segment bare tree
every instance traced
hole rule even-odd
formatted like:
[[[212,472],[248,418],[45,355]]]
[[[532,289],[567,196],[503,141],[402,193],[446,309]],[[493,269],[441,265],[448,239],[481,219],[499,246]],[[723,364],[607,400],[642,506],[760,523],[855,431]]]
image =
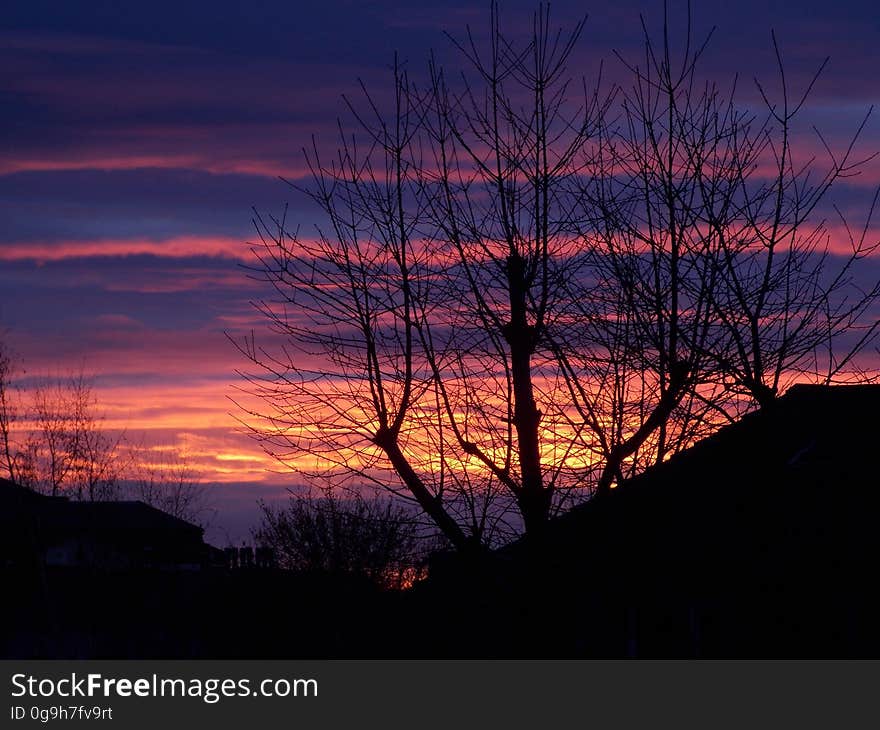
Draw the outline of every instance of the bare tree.
[[[0,454],[3,470],[14,482],[45,493],[79,500],[102,501],[123,498],[138,499],[176,517],[204,524],[211,512],[207,488],[200,483],[200,476],[186,452],[173,449],[159,460],[153,458],[146,447],[134,445],[122,431],[109,428],[96,397],[91,380],[81,372],[74,375],[46,377],[29,391],[17,392],[14,386],[15,360],[5,343],[0,340]]]
[[[14,358],[5,342],[0,339],[0,441],[0,448],[2,448],[3,471],[7,474],[10,480],[17,481],[17,474],[15,448],[12,432],[17,416],[17,411],[13,393]]]
[[[557,314],[558,286],[574,243],[563,235],[576,205],[569,180],[584,168],[580,153],[604,108],[597,95],[585,94],[581,104],[569,110],[566,65],[583,25],[567,36],[551,31],[545,10],[535,15],[532,37],[518,49],[502,35],[494,7],[486,52],[471,37],[457,46],[474,71],[461,92],[452,92],[441,69],[432,62],[427,89],[413,85],[399,65],[395,67],[392,110],[387,119],[369,94],[364,111],[349,103],[361,135],[343,136],[337,158],[325,164],[314,147],[307,155],[314,183],[304,191],[318,204],[328,222],[313,242],[288,230],[284,219],[256,220],[261,239],[259,274],[273,284],[281,301],[257,305],[293,346],[274,356],[250,340],[240,348],[263,372],[249,375],[253,391],[270,405],[270,412],[250,411],[269,420],[254,429],[271,454],[304,472],[302,453],[312,454],[330,473],[370,481],[412,498],[458,549],[490,542],[521,519],[528,531],[540,530],[560,489],[558,464],[543,464],[542,441],[555,439],[559,418],[552,353],[546,334]],[[561,447],[555,457],[564,462],[572,453]],[[509,517],[513,505],[520,517]]]
[[[121,471],[120,456],[124,440],[124,431],[112,432],[106,425],[106,416],[98,411],[99,406],[90,381],[81,374],[69,381],[69,388],[73,409],[74,456],[69,491],[74,491],[79,499],[98,501],[116,498],[121,488]]]
[[[303,474],[346,482],[370,482],[414,501],[459,550],[508,536],[521,525],[534,535],[566,501],[608,491],[615,483],[669,456],[778,390],[780,377],[808,372],[824,346],[831,350],[825,379],[853,369],[855,354],[873,339],[878,325],[869,321],[844,354],[834,342],[869,314],[880,288],[856,289],[855,266],[875,245],[854,236],[851,255],[834,273],[808,228],[830,184],[855,170],[851,149],[831,157],[830,172],[811,189],[811,170],[793,165],[789,126],[804,100],[790,108],[784,82],[782,108],[770,104],[766,120],[736,104],[734,84],[728,93],[700,77],[697,67],[709,41],[693,46],[689,23],[682,54],[675,54],[666,20],[660,45],[645,31],[644,56],[638,61],[621,60],[632,82],[604,93],[570,82],[566,69],[583,25],[568,34],[552,31],[543,6],[535,15],[530,38],[519,44],[504,35],[494,5],[487,43],[470,34],[453,43],[468,69],[454,82],[432,58],[426,84],[418,86],[397,63],[389,104],[365,93],[363,104],[348,103],[356,131],[340,129],[340,149],[331,161],[319,155],[317,142],[306,153],[313,179],[300,189],[316,203],[324,220],[314,239],[290,229],[286,219],[258,216],[257,276],[272,284],[277,299],[256,304],[285,342],[278,352],[248,339],[238,345],[257,370],[245,375],[262,405],[246,409],[250,427],[269,453]]]
[[[712,231],[705,226],[704,191],[726,188],[730,168],[751,163],[741,158],[736,131],[743,121],[732,100],[712,82],[699,83],[697,66],[709,40],[694,46],[689,27],[682,56],[675,58],[667,25],[658,48],[644,26],[644,54],[639,62],[618,57],[632,81],[619,89],[619,104],[613,125],[603,126],[596,163],[580,188],[596,214],[582,232],[591,275],[571,295],[573,318],[583,325],[580,349],[559,353],[572,397],[585,428],[580,431],[594,443],[602,467],[595,486],[599,492],[690,444],[713,427],[727,407],[726,389],[715,381],[714,362],[708,354],[720,345],[712,302],[719,275],[713,254]]]
[[[201,475],[184,449],[168,451],[161,459],[154,459],[145,446],[129,446],[128,466],[125,470],[127,487],[123,493],[178,518],[204,526],[210,516],[211,508],[208,489],[201,481]]]
[[[664,15],[663,37],[657,44],[644,25],[644,55],[635,61],[618,57],[633,81],[620,89],[614,122],[603,127],[592,173],[583,180],[582,193],[597,215],[586,219],[583,234],[591,274],[572,291],[573,319],[588,326],[580,333],[581,349],[560,354],[573,402],[603,467],[596,486],[599,491],[684,447],[756,404],[764,407],[781,392],[783,383],[806,378],[822,382],[863,376],[855,358],[876,337],[878,322],[872,308],[880,294],[880,284],[858,274],[858,262],[876,251],[878,243],[868,238],[868,223],[855,235],[846,227],[849,251],[833,256],[825,224],[815,213],[837,180],[855,173],[864,162],[852,153],[864,123],[838,154],[825,145],[829,160],[824,170],[813,160],[798,166],[793,158],[795,116],[802,110],[817,76],[793,104],[775,38],[782,102],[772,103],[760,83],[757,87],[768,108],[764,116],[736,103],[736,82],[726,91],[699,74],[699,64],[712,34],[695,45],[689,21],[679,54],[672,45],[668,17]]]
[[[0,445],[3,469],[13,481],[56,496],[62,494],[79,499],[100,500],[113,498],[118,493],[120,468],[118,462],[122,433],[116,434],[106,427],[105,417],[100,413],[91,383],[83,373],[69,376],[47,377],[29,391],[16,391],[13,381],[14,361],[7,347],[0,342]]]
[[[432,62],[425,123],[428,157],[421,170],[427,204],[425,217],[440,286],[435,287],[419,321],[419,333],[455,446],[493,476],[514,499],[526,530],[536,534],[573,483],[561,478],[571,463],[579,462],[568,418],[569,402],[559,376],[558,349],[572,343],[565,322],[566,284],[583,273],[573,223],[585,214],[574,183],[591,167],[590,144],[612,99],[575,82],[567,75],[567,64],[584,27],[581,21],[569,35],[550,29],[549,9],[542,6],[534,16],[531,39],[522,47],[515,46],[500,30],[497,8],[493,7],[488,45],[482,48],[469,31],[465,40],[453,42],[471,70],[454,89]]]
[[[108,428],[105,415],[101,411],[91,380],[82,372],[75,375],[46,377],[29,391],[19,395],[14,386],[15,360],[5,343],[0,340],[0,457],[3,471],[13,481],[38,491],[79,500],[102,501],[123,498],[137,499],[181,519],[204,524],[210,516],[211,509],[208,491],[185,450],[169,449],[158,461],[146,446],[134,444],[122,431]]]
[[[70,376],[47,377],[33,389],[32,398],[34,428],[25,438],[25,450],[30,456],[37,488],[54,496],[61,494],[81,500],[96,501],[110,499],[116,495],[119,485],[118,455],[123,434],[113,434],[106,427],[104,415],[100,413],[90,380],[81,372]]]
[[[877,338],[879,321],[874,306],[880,295],[880,279],[871,281],[860,268],[860,262],[878,251],[880,240],[873,238],[869,227],[880,192],[879,188],[860,228],[854,229],[835,205],[840,230],[830,233],[827,220],[816,213],[836,183],[857,174],[870,157],[860,157],[854,152],[871,110],[846,143],[835,151],[818,130],[814,133],[827,154],[824,162],[814,157],[802,163],[795,158],[796,125],[828,58],[799,95],[791,87],[775,35],[772,39],[778,67],[778,92],[775,99],[759,81],[755,82],[767,108],[764,120],[736,120],[728,134],[735,135],[732,164],[727,165],[725,186],[702,186],[702,222],[710,232],[714,266],[711,307],[724,343],[709,353],[733,390],[748,395],[761,407],[773,402],[788,383],[804,379],[814,382],[850,381],[864,377],[856,357]]]
[[[56,497],[67,485],[69,476],[72,471],[78,448],[75,425],[78,406],[76,398],[61,379],[48,380],[37,386],[33,393],[33,408],[35,428],[28,437],[28,450],[34,454],[39,488]]]

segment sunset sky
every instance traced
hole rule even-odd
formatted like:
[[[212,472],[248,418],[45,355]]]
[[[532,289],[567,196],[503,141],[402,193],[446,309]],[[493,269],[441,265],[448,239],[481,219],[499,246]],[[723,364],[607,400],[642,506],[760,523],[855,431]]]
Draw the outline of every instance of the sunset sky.
[[[243,360],[225,337],[265,326],[248,302],[266,292],[240,266],[251,261],[252,207],[271,213],[290,203],[288,216],[308,232],[317,220],[315,212],[277,177],[301,178],[304,168],[300,150],[316,133],[320,144],[333,145],[336,118],[345,111],[342,94],[356,93],[358,78],[381,93],[395,51],[419,74],[429,50],[453,68],[458,61],[442,31],[460,34],[467,24],[485,28],[488,3],[360,2],[195,2],[187,0],[141,2],[6,0],[0,21],[0,326],[30,375],[81,367],[96,375],[96,393],[111,423],[154,444],[188,451],[213,490],[217,516],[210,536],[216,542],[245,537],[256,516],[256,499],[280,497],[295,478],[267,471],[274,466],[236,425],[230,401]],[[740,73],[741,100],[757,102],[752,76],[773,80],[774,60],[769,31],[775,30],[797,89],[828,54],[832,61],[816,87],[806,115],[834,144],[855,130],[870,105],[880,103],[880,15],[874,2],[699,1],[693,16],[698,34],[718,26],[703,68],[723,82]],[[603,59],[610,79],[617,73],[613,51],[636,54],[640,39],[639,12],[656,28],[663,4],[618,0],[613,3],[553,2],[553,21],[569,27],[585,13],[590,14],[573,73],[592,77]],[[838,186],[830,199],[858,223],[880,179],[880,162],[873,161],[861,175]],[[535,4],[518,0],[501,4],[503,24],[514,33],[525,28]],[[858,148],[865,153],[880,149],[880,112],[869,121]],[[800,150],[805,159],[819,149],[818,143]],[[679,19],[684,4],[671,4]]]

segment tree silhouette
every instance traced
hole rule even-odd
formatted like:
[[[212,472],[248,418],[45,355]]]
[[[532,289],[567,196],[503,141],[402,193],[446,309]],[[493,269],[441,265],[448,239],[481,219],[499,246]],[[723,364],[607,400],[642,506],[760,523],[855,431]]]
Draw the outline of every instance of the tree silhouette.
[[[0,338],[0,435],[2,451],[3,469],[10,480],[15,481],[19,478],[12,432],[18,413],[14,400],[13,389],[13,377],[15,370],[14,356],[4,341]]]
[[[134,498],[173,516],[204,527],[211,516],[212,508],[208,489],[201,481],[201,476],[192,459],[185,449],[176,450],[157,459],[150,452],[149,448],[141,443],[137,444],[129,442],[126,458],[127,465],[121,470],[127,485],[123,492],[127,498]]]
[[[780,393],[780,381],[853,379],[853,358],[875,338],[877,325],[869,310],[878,297],[879,286],[856,276],[859,260],[875,252],[879,243],[867,238],[872,208],[864,228],[856,236],[847,230],[849,249],[841,256],[832,256],[830,236],[815,211],[835,182],[857,172],[867,160],[853,158],[864,121],[840,153],[834,153],[819,134],[828,155],[824,165],[815,159],[799,164],[793,159],[794,123],[819,75],[814,76],[795,104],[774,35],[780,91],[777,102],[755,81],[766,108],[764,115],[736,104],[734,83],[726,93],[716,82],[699,76],[699,62],[711,37],[695,44],[688,27],[680,52],[675,52],[666,18],[660,42],[655,42],[644,25],[644,56],[636,62],[620,58],[632,81],[620,89],[616,120],[601,129],[596,167],[585,177],[581,195],[598,214],[584,229],[593,277],[571,296],[576,321],[598,321],[579,351],[560,354],[580,414],[597,439],[604,466],[597,487],[601,492],[621,478],[624,463],[630,475],[684,447],[717,426],[719,417],[733,419],[741,412],[740,398],[765,406]]]
[[[96,396],[92,381],[82,372],[43,378],[29,388],[20,387],[15,381],[20,374],[16,359],[4,341],[0,339],[0,465],[5,476],[17,483],[43,493],[84,501],[102,501],[118,499],[137,499],[182,519],[197,522],[203,521],[210,510],[207,488],[201,484],[198,470],[184,451],[158,461],[144,443],[135,443],[122,432],[109,427]]]
[[[658,45],[645,29],[644,58],[637,63],[619,58],[632,83],[609,90],[574,83],[567,73],[583,24],[568,34],[551,30],[547,8],[537,10],[528,41],[518,44],[503,33],[493,5],[487,42],[470,33],[452,43],[468,69],[454,81],[432,57],[422,86],[396,61],[390,99],[347,100],[355,131],[340,127],[338,152],[328,160],[315,140],[306,153],[312,180],[296,187],[315,203],[323,216],[315,237],[303,236],[282,217],[257,215],[256,276],[272,285],[275,296],[256,303],[284,344],[279,349],[257,344],[255,336],[236,344],[256,369],[244,374],[257,405],[244,406],[244,419],[268,452],[287,465],[330,486],[373,483],[414,501],[453,545],[462,550],[504,539],[520,528],[539,535],[550,516],[570,500],[607,491],[623,478],[661,460],[779,390],[781,377],[853,375],[854,357],[877,333],[869,315],[880,289],[856,287],[855,264],[875,249],[864,231],[842,264],[818,244],[825,229],[814,212],[836,180],[859,169],[852,152],[859,132],[841,155],[828,150],[830,165],[817,182],[813,167],[796,166],[792,157],[792,121],[805,102],[792,103],[780,60],[781,102],[776,105],[760,87],[769,111],[762,120],[697,73],[707,43],[693,45],[689,26],[681,54],[675,54],[666,22]],[[844,353],[834,340],[863,325]],[[818,356],[828,346],[833,364],[820,373]]]
[[[31,389],[30,407],[26,413],[31,422],[30,427],[23,430],[14,449],[15,479],[25,485],[54,496],[63,495],[81,500],[96,501],[111,499],[118,495],[121,484],[120,446],[123,436],[106,429],[104,415],[100,412],[91,382],[83,372],[71,375],[47,377]]]

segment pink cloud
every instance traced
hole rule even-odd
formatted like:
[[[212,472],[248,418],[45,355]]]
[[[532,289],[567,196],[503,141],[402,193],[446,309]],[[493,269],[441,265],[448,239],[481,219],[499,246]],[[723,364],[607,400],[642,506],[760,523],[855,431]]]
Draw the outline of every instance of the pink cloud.
[[[196,170],[216,174],[238,174],[295,179],[303,178],[308,172],[302,165],[287,164],[281,159],[247,159],[224,157],[223,153],[207,150],[201,155],[181,153],[173,149],[174,145],[168,145],[168,150],[154,155],[144,155],[133,151],[140,146],[133,143],[129,154],[122,148],[115,154],[96,149],[85,153],[81,150],[66,150],[42,157],[37,156],[0,158],[0,176],[24,172],[42,172],[84,170],[119,171],[145,169],[179,169]]]
[[[0,247],[0,261],[34,261],[40,263],[60,261],[77,258],[104,257],[120,257],[146,255],[172,259],[196,257],[209,257],[252,261],[252,254],[248,245],[240,239],[217,237],[182,236],[163,240],[131,239],[92,241],[62,241],[49,243],[27,242],[4,244]]]

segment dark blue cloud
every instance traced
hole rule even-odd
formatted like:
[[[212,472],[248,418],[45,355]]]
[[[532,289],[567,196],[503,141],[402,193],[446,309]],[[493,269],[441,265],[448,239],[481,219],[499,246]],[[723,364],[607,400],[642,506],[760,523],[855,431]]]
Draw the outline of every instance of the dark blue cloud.
[[[0,322],[21,329],[48,334],[77,333],[100,327],[99,318],[109,315],[131,319],[132,325],[155,330],[184,331],[212,326],[222,330],[216,319],[248,298],[246,273],[235,262],[227,260],[190,259],[165,260],[152,257],[130,257],[123,259],[92,259],[52,262],[37,267],[31,262],[4,262],[0,271],[0,290],[4,291],[0,305]],[[164,292],[162,287],[176,278],[182,279],[180,286]],[[185,287],[187,276],[192,280],[192,288]]]
[[[160,239],[182,235],[217,236],[246,239],[252,236],[252,207],[279,209],[284,202],[295,198],[289,186],[277,179],[251,175],[217,175],[194,170],[143,169],[110,171],[84,170],[25,172],[0,177],[0,218],[5,222],[0,231],[0,247],[4,242],[141,238]]]

